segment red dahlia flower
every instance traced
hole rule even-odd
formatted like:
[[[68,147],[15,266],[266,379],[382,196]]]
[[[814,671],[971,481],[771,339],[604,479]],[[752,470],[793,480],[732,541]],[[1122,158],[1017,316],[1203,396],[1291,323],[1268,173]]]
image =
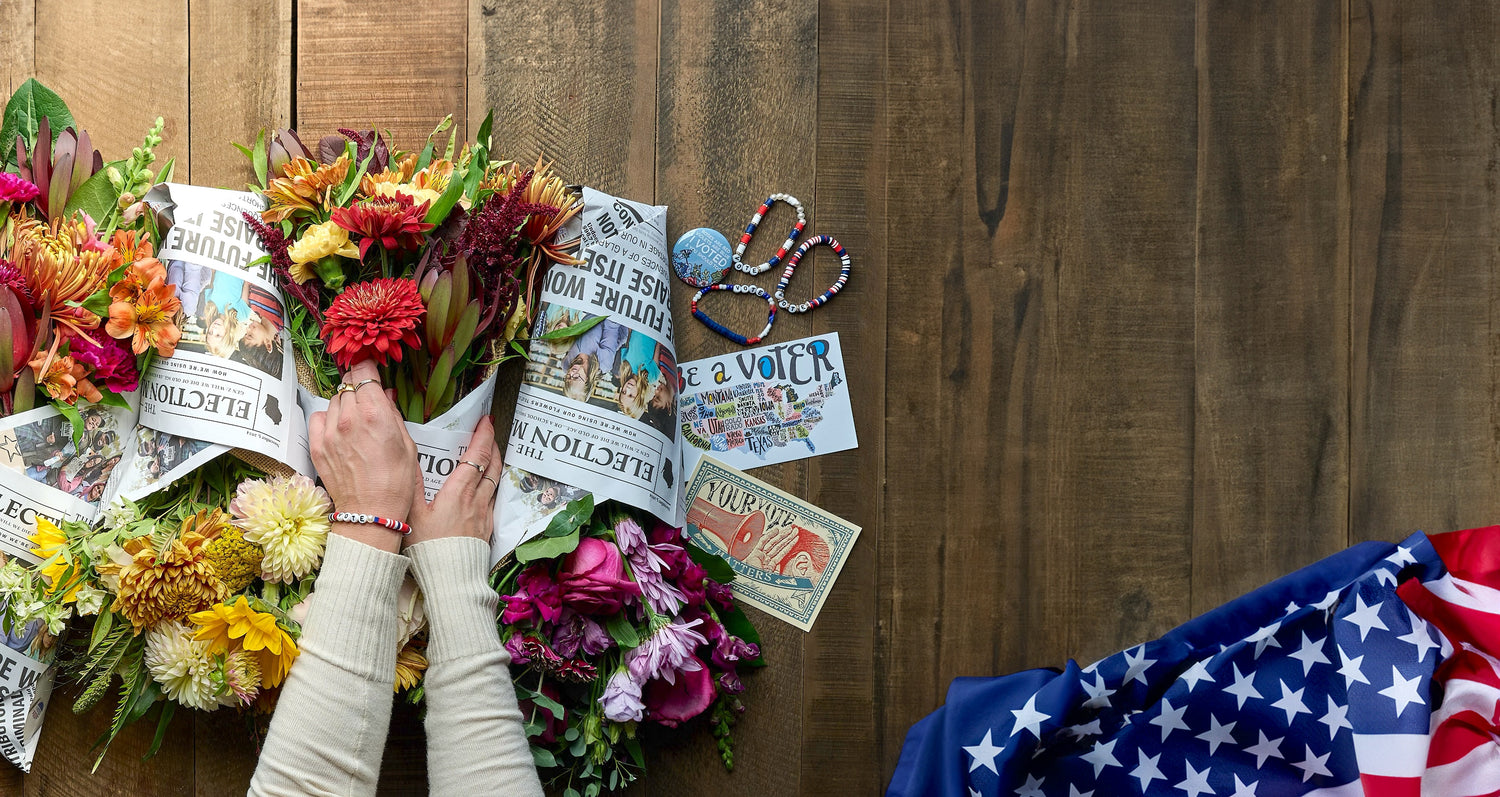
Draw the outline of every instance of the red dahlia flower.
[[[423,244],[422,234],[432,229],[434,225],[423,221],[430,203],[415,204],[411,197],[399,194],[391,197],[379,196],[364,200],[348,207],[334,209],[330,219],[349,232],[362,236],[359,246],[361,260],[365,257],[371,245],[378,242],[388,250],[404,249],[415,250]]]
[[[346,370],[363,360],[373,360],[378,365],[402,361],[402,346],[415,348],[421,345],[415,330],[425,310],[416,282],[406,279],[386,278],[351,284],[332,301],[324,315],[321,336],[338,366]]]

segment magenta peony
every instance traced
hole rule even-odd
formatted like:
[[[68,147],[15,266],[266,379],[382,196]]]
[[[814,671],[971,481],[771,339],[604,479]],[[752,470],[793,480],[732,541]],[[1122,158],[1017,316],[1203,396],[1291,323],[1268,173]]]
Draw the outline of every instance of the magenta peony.
[[[617,546],[602,539],[588,537],[580,540],[577,548],[565,558],[559,578],[563,603],[570,608],[584,614],[609,615],[618,613],[629,600],[640,595],[640,587],[625,575],[624,562]]]
[[[100,388],[116,393],[130,392],[137,389],[140,376],[130,342],[105,336],[97,336],[104,344],[98,345],[79,335],[70,342],[71,354],[75,360],[90,368],[90,381]]]
[[[715,696],[713,680],[707,668],[695,658],[698,668],[684,671],[682,677],[672,683],[662,680],[648,681],[643,688],[642,695],[648,719],[669,727],[674,727],[700,714],[708,708]]]

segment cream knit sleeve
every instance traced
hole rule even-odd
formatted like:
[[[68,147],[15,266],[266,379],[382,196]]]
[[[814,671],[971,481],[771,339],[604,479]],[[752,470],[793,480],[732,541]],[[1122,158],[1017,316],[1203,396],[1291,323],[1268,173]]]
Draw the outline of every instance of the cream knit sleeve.
[[[487,584],[490,546],[479,539],[456,537],[422,542],[407,549],[415,577],[423,592],[429,624],[428,667],[424,681],[430,794],[439,795],[487,794],[541,797],[543,793],[523,727],[523,721],[509,673],[510,657],[500,641],[496,624],[498,596]]]
[[[299,646],[300,652],[285,683],[248,793],[254,797],[278,797],[282,795],[359,796],[375,794],[392,709],[397,637],[396,601],[409,559],[331,533]]]

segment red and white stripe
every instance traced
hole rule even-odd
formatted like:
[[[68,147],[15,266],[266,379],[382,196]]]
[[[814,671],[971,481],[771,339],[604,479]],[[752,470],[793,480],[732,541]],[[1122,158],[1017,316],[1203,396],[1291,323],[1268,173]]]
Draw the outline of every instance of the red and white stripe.
[[[1500,794],[1500,657],[1500,554],[1500,526],[1430,536],[1430,540],[1450,572],[1430,582],[1407,581],[1397,591],[1414,613],[1436,626],[1455,649],[1438,668],[1433,679],[1442,686],[1443,701],[1432,713],[1425,769],[1420,776],[1420,791],[1387,792],[1427,797],[1481,797]],[[1366,794],[1385,796],[1386,792],[1370,792],[1367,783]],[[1367,761],[1361,755],[1359,761],[1362,772]],[[1409,775],[1402,785],[1410,788]]]

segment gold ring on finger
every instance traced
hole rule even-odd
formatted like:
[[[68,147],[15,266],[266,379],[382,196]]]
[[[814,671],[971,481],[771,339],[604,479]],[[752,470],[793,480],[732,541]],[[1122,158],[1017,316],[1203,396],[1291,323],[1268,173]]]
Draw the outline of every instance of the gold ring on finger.
[[[460,459],[459,464],[466,464],[474,467],[482,478],[486,469],[484,465],[465,459]]]

